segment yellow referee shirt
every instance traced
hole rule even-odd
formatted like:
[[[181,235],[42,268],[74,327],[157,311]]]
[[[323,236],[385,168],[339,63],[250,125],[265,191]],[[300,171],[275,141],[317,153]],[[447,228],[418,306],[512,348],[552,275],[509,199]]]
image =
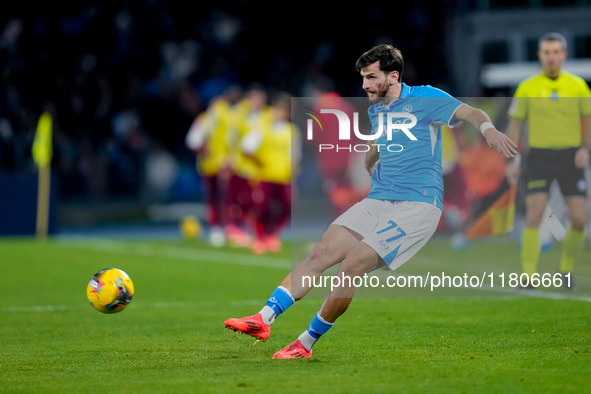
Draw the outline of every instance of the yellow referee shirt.
[[[565,149],[581,146],[581,117],[591,116],[591,91],[585,81],[581,78],[562,70],[559,77],[555,79],[548,78],[543,72],[521,82],[516,90],[512,104],[508,112],[509,116],[518,120],[528,120],[529,130],[528,145],[533,148],[550,149]]]

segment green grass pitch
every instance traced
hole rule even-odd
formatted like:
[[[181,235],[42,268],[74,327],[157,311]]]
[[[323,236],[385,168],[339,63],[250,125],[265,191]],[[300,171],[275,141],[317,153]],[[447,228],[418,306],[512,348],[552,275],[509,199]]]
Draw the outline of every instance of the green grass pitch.
[[[316,345],[311,360],[271,360],[273,353],[294,340],[306,327],[323,300],[309,297],[297,303],[274,323],[270,339],[264,343],[223,329],[224,319],[256,313],[290,269],[289,243],[282,253],[260,256],[235,248],[214,249],[203,243],[188,241],[53,239],[41,243],[28,239],[4,239],[0,241],[0,392],[50,392],[69,393],[86,392],[181,393],[208,392],[257,393],[272,392],[365,393],[369,392],[530,393],[588,392],[591,373],[591,299],[587,290],[591,284],[591,251],[584,250],[575,267],[580,286],[577,299],[563,299],[564,291],[551,291],[546,298],[519,298],[511,296],[472,298],[359,298]],[[518,265],[518,247],[509,240],[476,241],[460,252],[451,251],[445,239],[435,238],[402,269],[446,267],[450,272],[461,272],[470,260],[487,267],[497,264]],[[133,302],[124,312],[106,316],[92,309],[85,297],[86,286],[93,273],[108,266],[125,270],[134,281],[136,292]],[[560,248],[542,255],[541,270],[553,273],[560,255]],[[303,255],[308,244],[293,244],[294,256]]]

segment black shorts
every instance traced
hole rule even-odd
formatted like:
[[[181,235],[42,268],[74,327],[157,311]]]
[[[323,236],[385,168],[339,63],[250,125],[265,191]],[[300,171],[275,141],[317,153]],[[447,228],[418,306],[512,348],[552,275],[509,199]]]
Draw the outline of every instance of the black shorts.
[[[527,156],[525,173],[527,195],[538,192],[544,192],[548,193],[552,180],[557,179],[562,192],[563,196],[586,196],[587,187],[583,170],[575,167],[574,160],[577,148],[572,148],[561,150],[543,149],[531,148]]]

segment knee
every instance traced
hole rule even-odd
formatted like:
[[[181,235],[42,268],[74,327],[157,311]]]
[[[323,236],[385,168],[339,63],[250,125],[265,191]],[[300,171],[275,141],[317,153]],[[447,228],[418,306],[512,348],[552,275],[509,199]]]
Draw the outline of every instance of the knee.
[[[314,247],[306,259],[302,262],[301,266],[308,270],[312,270],[316,272],[321,273],[328,268],[340,262],[340,258],[336,253],[333,247],[331,247],[324,241],[319,241]]]
[[[311,262],[320,262],[327,258],[329,256],[330,252],[328,245],[323,241],[319,241],[313,248],[309,255],[307,260]]]
[[[369,266],[370,259],[369,259],[361,253],[360,253],[358,249],[354,249],[346,255],[341,264],[339,268],[339,275],[345,275],[351,277],[362,276],[370,271]]]
[[[585,230],[585,226],[586,222],[583,218],[576,217],[578,218],[572,218],[571,223],[571,227],[575,230],[579,232],[581,232]]]
[[[358,271],[358,266],[357,264],[353,264],[352,259],[348,258],[345,258],[341,264],[339,268],[337,276],[342,277],[353,277],[358,276],[359,272]]]

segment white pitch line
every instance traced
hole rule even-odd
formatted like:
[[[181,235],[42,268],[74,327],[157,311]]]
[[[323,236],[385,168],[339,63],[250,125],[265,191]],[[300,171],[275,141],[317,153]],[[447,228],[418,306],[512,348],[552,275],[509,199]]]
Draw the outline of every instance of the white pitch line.
[[[16,313],[39,312],[62,312],[74,310],[79,308],[71,306],[61,305],[39,305],[35,306],[16,306],[6,307],[0,308],[0,313]]]
[[[126,254],[133,254],[152,257],[164,257],[203,262],[203,261],[238,265],[283,269],[289,269],[291,265],[291,260],[264,256],[256,256],[239,253],[213,250],[187,248],[173,245],[164,245],[130,241],[128,242],[99,238],[80,237],[61,241],[61,245],[111,253]],[[531,290],[520,293],[526,297],[510,297],[514,298],[535,298],[576,300],[586,302],[591,302],[591,298],[586,295],[575,298],[565,294],[547,291]],[[480,290],[498,292],[508,294],[515,294],[516,288],[493,288],[485,286]]]
[[[172,309],[213,307],[221,305],[228,307],[250,305],[259,305],[265,301],[260,299],[258,300],[242,300],[220,301],[186,301],[146,303],[137,302],[129,308],[136,309],[146,310],[159,309]],[[20,306],[0,307],[0,313],[40,313],[63,312],[78,311],[92,307],[85,303],[85,305],[48,305]],[[532,290],[523,291],[523,295],[528,295],[534,298],[541,298],[563,300],[571,300],[576,301],[591,302],[591,298],[571,298],[563,294]],[[521,300],[526,297],[512,297],[496,298],[489,299],[500,300]],[[317,302],[319,298],[306,298],[299,301],[300,303]],[[472,299],[478,297],[452,297],[456,299]],[[381,301],[389,298],[380,297]],[[502,292],[509,293],[508,291],[497,290]],[[426,299],[432,297],[423,297]],[[360,298],[365,300],[365,297]]]
[[[240,253],[212,250],[187,248],[179,246],[169,245],[157,245],[145,243],[117,241],[113,240],[96,238],[75,238],[77,239],[66,241],[60,241],[60,244],[67,247],[72,247],[109,253],[126,254],[132,254],[153,257],[164,257],[203,262],[210,262],[250,266],[281,269],[289,269],[291,266],[291,260],[266,256],[257,256]]]
[[[136,302],[129,308],[138,309],[145,309],[149,310],[156,309],[166,309],[189,308],[203,307],[223,305],[229,306],[258,305],[265,302],[262,299],[260,300],[246,300],[220,301],[208,301],[166,302],[146,303]],[[59,312],[78,311],[82,309],[91,308],[88,303],[84,303],[84,305],[47,305],[25,306],[13,306],[0,308],[0,313],[24,313],[47,312]]]

